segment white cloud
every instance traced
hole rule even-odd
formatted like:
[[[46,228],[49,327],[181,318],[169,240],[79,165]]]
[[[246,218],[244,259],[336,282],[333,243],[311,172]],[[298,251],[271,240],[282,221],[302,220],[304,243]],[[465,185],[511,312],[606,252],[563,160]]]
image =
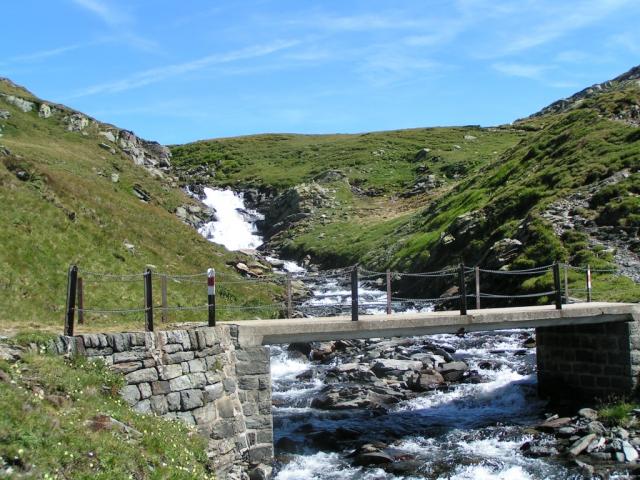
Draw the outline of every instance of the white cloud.
[[[103,0],[71,0],[77,5],[87,10],[101,18],[106,23],[113,26],[127,23],[132,19],[121,10],[110,5]]]
[[[299,42],[293,41],[278,41],[267,45],[251,46],[243,49],[221,54],[214,54],[187,62],[163,66],[139,72],[117,81],[104,83],[88,87],[75,93],[69,98],[76,98],[105,93],[116,93],[137,88],[162,81],[167,79],[203,69],[210,66],[255,58],[267,55],[292,47]]]
[[[19,55],[9,58],[9,62],[35,62],[49,58],[58,56],[68,52],[76,50],[91,45],[89,44],[83,44],[79,43],[50,49],[42,50],[27,54]]]
[[[544,65],[537,65],[517,63],[507,63],[499,62],[492,65],[495,70],[508,76],[521,77],[531,79],[540,79],[543,73],[551,68],[551,67]]]

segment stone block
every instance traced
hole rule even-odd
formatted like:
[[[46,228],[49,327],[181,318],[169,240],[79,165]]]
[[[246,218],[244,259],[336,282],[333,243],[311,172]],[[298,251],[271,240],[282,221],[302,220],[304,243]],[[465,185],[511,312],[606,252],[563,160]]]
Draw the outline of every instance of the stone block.
[[[256,432],[256,437],[257,443],[272,443],[273,441],[273,433],[271,429],[263,429],[265,430],[260,430]]]
[[[192,389],[188,390],[181,391],[181,402],[183,410],[192,410],[196,408],[204,406],[203,398],[203,394],[201,390]]]
[[[140,391],[141,398],[144,399],[149,398],[152,394],[152,392],[151,387],[149,383],[141,383],[137,385]]]
[[[192,388],[191,380],[186,374],[181,376],[173,379],[169,381],[171,391],[174,392],[185,390]]]
[[[111,348],[86,348],[84,353],[87,357],[98,356],[103,356],[112,355],[113,351]]]
[[[270,370],[270,366],[269,363],[250,362],[238,361],[236,364],[236,372],[237,376],[267,374]]]
[[[149,368],[154,367],[157,365],[156,360],[152,358],[149,358],[143,361],[143,365],[145,368]]]
[[[265,415],[271,415],[272,409],[272,403],[269,399],[269,401],[262,401],[258,403],[258,409],[260,414]]]
[[[170,384],[169,381],[156,381],[151,384],[151,387],[153,395],[165,395],[171,392]]]
[[[258,415],[254,416],[245,418],[246,429],[255,429],[257,430],[271,428],[272,426],[272,419],[271,415]]]
[[[204,373],[191,373],[187,375],[190,379],[193,388],[204,388],[207,382]]]
[[[182,370],[183,374],[187,374],[190,372],[189,367],[189,363],[187,362],[182,362],[181,365]]]
[[[195,420],[191,412],[176,412],[176,419],[182,421],[187,424],[191,425],[195,425]]]
[[[211,347],[216,345],[217,341],[215,329],[211,328],[206,328],[202,330],[205,336],[205,343],[207,347]]]
[[[225,391],[229,393],[234,393],[236,390],[236,381],[232,378],[226,378],[222,381]]]
[[[210,433],[210,432],[213,427],[213,423],[217,417],[215,405],[211,404],[207,404],[202,407],[197,408],[192,411],[196,424],[200,426],[206,427],[206,431]]]
[[[254,403],[244,403],[242,406],[242,411],[245,416],[252,416],[258,413],[258,408],[256,404]]]
[[[181,406],[181,396],[179,392],[174,392],[167,395],[166,396],[168,408],[171,411],[176,411],[180,410]]]
[[[158,367],[160,374],[160,378],[164,380],[169,380],[173,379],[182,375],[182,369],[181,365],[177,364],[170,365],[163,365]]]
[[[260,444],[253,447],[248,450],[248,459],[250,463],[256,464],[263,463],[268,464],[272,462],[273,456],[273,446],[270,444]]]
[[[132,346],[144,346],[145,344],[145,336],[143,332],[133,332],[128,334],[129,336],[129,344]]]
[[[188,362],[189,368],[189,372],[192,373],[205,372],[206,368],[206,367],[203,361],[199,359],[195,359]]]
[[[135,411],[139,413],[146,414],[151,412],[151,408],[150,401],[148,400],[143,400],[139,402],[133,407]]]
[[[237,361],[242,362],[253,363],[260,364],[269,363],[270,359],[269,349],[265,347],[248,347],[250,348],[239,349],[235,351]]]
[[[212,384],[216,383],[221,382],[221,378],[220,374],[213,372],[209,371],[205,372],[205,377],[208,384]]]
[[[135,405],[140,399],[140,391],[136,385],[126,385],[119,391],[120,395],[127,404],[131,405]]]
[[[269,375],[264,375],[266,376],[260,376],[259,379],[259,387],[257,387],[261,390],[265,390],[267,389],[271,390],[271,379]]]
[[[183,348],[181,344],[168,344],[163,346],[162,351],[167,354],[170,354],[183,351]]]
[[[258,377],[252,376],[247,376],[239,378],[238,383],[238,388],[242,390],[257,390],[259,387],[259,381]]]
[[[155,395],[150,397],[150,404],[152,411],[158,415],[163,415],[169,412],[168,402],[165,395]]]
[[[155,368],[148,368],[135,371],[130,373],[125,376],[127,383],[132,384],[140,383],[145,382],[152,382],[158,380],[158,373]]]
[[[207,385],[204,389],[204,396],[206,402],[212,402],[222,397],[224,390],[222,383],[217,383],[212,385]]]
[[[190,351],[184,351],[165,355],[166,359],[165,364],[174,364],[179,363],[186,362],[194,358],[194,352]]]
[[[124,363],[117,363],[112,366],[112,369],[118,373],[127,374],[137,370],[141,369],[143,366],[142,362],[128,362]]]
[[[218,372],[222,369],[223,363],[223,362],[220,357],[216,356],[208,356],[204,358],[206,366],[206,369],[213,372]]]
[[[215,403],[218,413],[219,417],[224,418],[231,418],[235,416],[234,404],[231,397],[227,396],[217,400]]]
[[[114,364],[123,363],[127,363],[145,360],[149,355],[147,352],[133,351],[124,351],[122,352],[116,352],[114,355]]]
[[[211,438],[221,440],[231,438],[236,433],[233,419],[221,419],[215,422],[211,430]],[[219,452],[222,453],[227,453],[225,452]]]

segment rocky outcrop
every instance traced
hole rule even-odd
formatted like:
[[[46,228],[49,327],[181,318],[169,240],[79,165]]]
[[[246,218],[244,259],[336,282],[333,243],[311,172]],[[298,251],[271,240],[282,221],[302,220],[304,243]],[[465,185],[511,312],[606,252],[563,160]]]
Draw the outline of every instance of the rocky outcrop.
[[[561,113],[575,108],[587,99],[608,92],[620,90],[630,85],[635,85],[640,86],[640,66],[636,66],[623,74],[611,80],[601,83],[595,84],[565,99],[558,100],[527,118],[533,118],[543,116],[549,114]]]
[[[287,190],[273,200],[265,213],[265,218],[261,226],[267,236],[271,236],[278,232],[286,229],[292,225],[300,221],[310,217],[320,208],[327,208],[334,205],[335,200],[330,190],[314,182],[297,185]]]
[[[35,103],[13,95],[0,94],[0,96],[4,98],[5,102],[15,106],[23,112],[27,113],[31,111],[35,108]]]

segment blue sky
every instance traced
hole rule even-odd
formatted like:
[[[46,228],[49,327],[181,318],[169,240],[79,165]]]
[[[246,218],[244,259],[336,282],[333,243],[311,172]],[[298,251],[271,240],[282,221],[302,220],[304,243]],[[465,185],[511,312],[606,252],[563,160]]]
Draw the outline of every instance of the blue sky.
[[[336,0],[249,0],[245,1],[165,0],[24,0],[3,2],[0,73],[25,86],[41,97],[65,104],[148,138],[167,144],[209,138],[268,132],[330,133],[448,125],[508,123],[591,84],[614,77],[640,62],[640,2],[636,0],[483,0],[422,1]]]

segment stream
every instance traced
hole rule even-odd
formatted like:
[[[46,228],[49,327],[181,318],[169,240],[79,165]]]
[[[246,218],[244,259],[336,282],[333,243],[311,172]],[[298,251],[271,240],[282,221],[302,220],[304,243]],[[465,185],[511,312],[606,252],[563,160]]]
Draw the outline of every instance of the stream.
[[[526,457],[519,448],[533,437],[529,428],[544,419],[545,405],[536,394],[535,348],[525,348],[524,343],[534,331],[511,330],[507,331],[466,334],[463,338],[455,335],[437,335],[407,339],[361,340],[313,344],[311,354],[285,345],[271,346],[271,371],[273,386],[274,441],[276,460],[274,475],[275,480],[323,480],[346,479],[373,480],[461,479],[477,480],[556,479],[582,479],[580,471],[573,466],[548,459]],[[395,377],[369,378],[366,382],[354,381],[362,389],[396,395],[393,402],[383,408],[318,408],[318,399],[344,385],[346,372],[360,374],[376,362],[378,357],[401,361],[431,358],[441,361],[441,355],[450,357],[448,361],[465,363],[469,370],[461,377],[440,387],[412,393],[401,387],[404,377],[398,372]],[[206,188],[203,202],[217,211],[217,221],[204,225],[199,231],[205,237],[232,250],[255,249],[263,243],[255,224],[260,214],[245,208],[242,195],[232,191]],[[308,316],[323,305],[339,302],[346,308],[350,303],[350,289],[343,279],[317,279],[307,285],[313,295],[298,309]],[[386,293],[370,282],[360,282],[361,303],[375,304],[366,313],[383,312]],[[352,452],[364,444],[370,444],[399,461],[363,465]],[[307,270],[294,262],[279,261],[281,273],[303,274]]]

